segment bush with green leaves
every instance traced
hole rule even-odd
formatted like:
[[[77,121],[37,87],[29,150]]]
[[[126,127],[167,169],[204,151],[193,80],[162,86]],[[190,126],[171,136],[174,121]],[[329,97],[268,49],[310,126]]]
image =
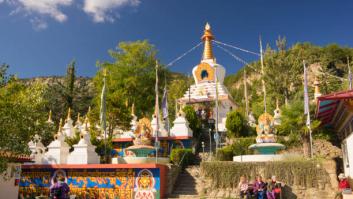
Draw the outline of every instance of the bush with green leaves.
[[[246,155],[253,154],[253,151],[249,149],[249,147],[250,145],[255,143],[255,138],[253,137],[248,137],[244,138],[238,138],[234,141],[232,145],[229,145],[217,150],[216,157],[217,160],[222,161],[231,161],[233,157],[233,156],[242,155]]]
[[[199,117],[197,115],[193,107],[188,105],[183,108],[183,112],[185,113],[185,116],[189,123],[189,127],[192,129],[194,138],[195,137],[199,137],[198,136],[201,130],[201,121]]]
[[[245,176],[249,179],[255,179],[256,175],[261,175],[265,179],[269,178],[274,174],[280,181],[285,183],[290,186],[294,185],[307,188],[318,187],[322,184],[330,183],[330,179],[328,173],[324,170],[319,161],[313,160],[307,160],[301,159],[299,160],[271,161],[269,162],[249,162],[245,163],[217,161],[211,162],[201,162],[201,174],[210,179],[214,188],[232,188],[237,186],[240,176]]]
[[[195,157],[193,153],[192,154],[192,149],[187,149],[177,148],[173,148],[171,152],[170,159],[175,165],[179,165],[183,167],[181,168],[184,168],[189,165],[192,164],[193,164]]]
[[[232,111],[227,114],[226,125],[227,130],[227,134],[229,137],[233,137],[246,136],[247,134],[244,127],[245,120],[244,119],[240,112],[236,111]]]

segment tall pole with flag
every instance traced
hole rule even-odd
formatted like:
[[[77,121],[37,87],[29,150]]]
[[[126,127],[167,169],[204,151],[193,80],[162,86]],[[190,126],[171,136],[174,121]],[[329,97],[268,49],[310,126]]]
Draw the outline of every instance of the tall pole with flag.
[[[350,67],[350,61],[348,56],[347,58],[348,72],[349,87],[349,90],[352,90],[352,79],[353,79]]]
[[[310,114],[309,103],[308,88],[307,71],[306,64],[305,60],[303,60],[304,72],[304,113],[307,117],[306,121],[306,125],[309,130],[310,148],[310,156],[312,159],[313,155],[313,149],[312,145],[313,145],[311,125]]]
[[[262,81],[262,85],[264,101],[264,112],[267,113],[266,96],[266,90],[264,76],[264,63],[263,56],[262,41],[261,36],[259,37],[260,51],[260,55],[261,67]]]
[[[158,163],[158,139],[159,123],[159,102],[158,85],[158,61],[156,61],[155,72],[156,70],[156,74],[155,91],[156,98],[155,101],[155,110],[156,122],[157,120],[156,124],[155,141],[156,157],[156,163]]]
[[[106,162],[107,164],[107,140],[106,123],[106,80],[107,72],[105,68],[103,71],[103,84],[101,96],[100,116],[100,120],[101,128],[103,132],[104,136],[104,154]]]
[[[170,131],[169,122],[168,103],[167,95],[168,95],[166,84],[165,83],[164,89],[162,101],[162,110],[163,120],[165,121],[167,129],[166,127],[167,132],[168,130],[168,136],[169,134],[169,129]]]

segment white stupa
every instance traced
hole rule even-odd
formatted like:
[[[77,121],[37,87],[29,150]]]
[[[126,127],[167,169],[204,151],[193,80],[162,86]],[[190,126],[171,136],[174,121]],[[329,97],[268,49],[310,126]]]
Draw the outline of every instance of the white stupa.
[[[71,118],[71,110],[69,107],[68,111],[68,115],[63,128],[63,132],[64,136],[69,137],[71,138],[75,136],[75,130],[73,124],[73,120]]]
[[[176,118],[173,123],[174,124],[170,131],[170,136],[173,137],[192,137],[193,135],[193,131],[190,129],[189,124],[189,123],[185,117],[184,113],[180,110]]]
[[[67,162],[67,158],[69,154],[70,147],[65,141],[65,135],[63,134],[61,124],[62,126],[62,120],[60,120],[59,128],[58,132],[55,136],[53,141],[47,146],[48,150],[45,154],[43,160],[43,164],[66,164]]]
[[[217,63],[212,50],[212,40],[214,40],[210,25],[207,23],[205,27],[204,34],[201,39],[204,41],[204,49],[202,58],[201,63],[194,67],[192,71],[193,76],[195,84],[191,85],[182,98],[178,99],[178,102],[183,105],[188,104],[202,104],[211,102],[215,102],[216,98],[216,89],[217,87],[218,95],[219,106],[218,117],[218,127],[219,131],[225,131],[225,119],[227,115],[227,112],[233,108],[237,107],[228,91],[224,85],[224,80],[226,72],[225,68],[221,65]],[[212,107],[212,110],[210,111],[212,118],[216,119],[216,107]]]
[[[41,141],[41,137],[40,136],[36,134],[33,139],[28,144],[29,148],[31,152],[30,159],[36,163],[34,164],[42,164],[44,155],[46,148],[42,143]]]
[[[99,164],[100,162],[100,158],[96,152],[95,151],[95,146],[91,144],[90,138],[90,134],[88,130],[87,123],[88,125],[88,119],[86,119],[83,130],[81,132],[80,136],[80,140],[77,144],[73,145],[74,149],[70,154],[68,157],[67,163],[70,164]]]
[[[160,116],[159,118],[159,120],[158,127],[159,125],[158,137],[168,137],[168,131],[169,130],[165,129],[165,125],[162,121]],[[151,123],[151,126],[153,130],[153,137],[156,137],[157,129],[157,120],[156,115],[153,115]]]

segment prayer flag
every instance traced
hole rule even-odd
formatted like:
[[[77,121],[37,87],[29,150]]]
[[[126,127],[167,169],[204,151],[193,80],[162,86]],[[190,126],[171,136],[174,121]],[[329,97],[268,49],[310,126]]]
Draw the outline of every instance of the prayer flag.
[[[167,89],[168,88],[164,87],[164,91],[162,101],[162,111],[163,119],[169,118],[168,117],[168,108],[167,93]]]
[[[307,69],[305,63],[305,61],[303,61],[304,69],[304,114],[308,115],[307,116],[306,126],[310,126],[310,122],[309,105],[308,86],[307,75]]]

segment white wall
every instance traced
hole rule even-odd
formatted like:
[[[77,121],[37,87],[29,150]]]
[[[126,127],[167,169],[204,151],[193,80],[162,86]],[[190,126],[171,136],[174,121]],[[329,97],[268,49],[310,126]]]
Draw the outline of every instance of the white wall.
[[[353,175],[353,134],[350,134],[344,141],[343,139],[342,145],[343,159],[343,163],[344,171],[346,176],[350,176],[352,179]]]
[[[15,163],[9,163],[8,166],[8,168],[5,175],[8,180],[4,180],[4,176],[2,175],[0,175],[0,198],[3,199],[16,199],[18,198],[18,194],[19,186],[15,186],[15,181],[16,177],[18,178],[19,173],[16,174],[15,170],[16,166],[17,168],[20,167],[21,164]]]

